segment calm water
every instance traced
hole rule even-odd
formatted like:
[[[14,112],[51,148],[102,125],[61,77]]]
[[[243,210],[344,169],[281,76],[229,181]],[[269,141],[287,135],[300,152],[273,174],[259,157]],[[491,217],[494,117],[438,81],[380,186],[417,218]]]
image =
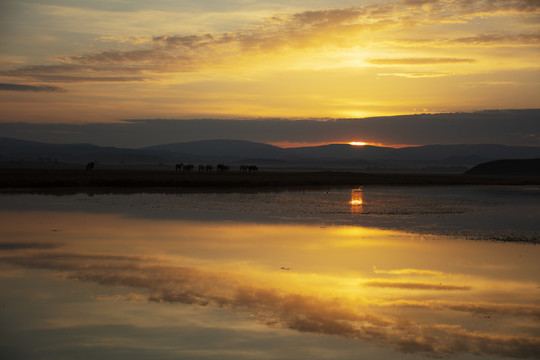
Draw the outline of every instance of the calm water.
[[[69,195],[0,195],[0,357],[8,359],[377,359],[423,359],[443,356],[456,359],[540,358],[540,247],[533,244],[540,240],[540,187],[367,188],[293,192]]]

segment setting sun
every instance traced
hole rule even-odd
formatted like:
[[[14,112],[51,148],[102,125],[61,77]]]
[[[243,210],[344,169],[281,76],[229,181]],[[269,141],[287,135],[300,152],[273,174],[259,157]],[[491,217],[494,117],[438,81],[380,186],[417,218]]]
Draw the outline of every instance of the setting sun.
[[[352,141],[354,142],[350,142],[349,145],[358,146],[364,146],[368,144],[366,142]]]

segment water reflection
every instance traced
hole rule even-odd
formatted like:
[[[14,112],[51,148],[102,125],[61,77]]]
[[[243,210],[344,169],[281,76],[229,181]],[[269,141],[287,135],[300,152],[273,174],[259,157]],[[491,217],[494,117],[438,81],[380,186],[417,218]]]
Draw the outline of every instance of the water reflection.
[[[52,212],[16,212],[2,211],[0,215],[2,226],[0,255],[4,270],[0,279],[5,284],[14,279],[32,290],[23,295],[40,299],[39,285],[43,277],[96,286],[85,288],[82,294],[90,294],[93,301],[85,300],[72,305],[83,315],[97,303],[109,314],[117,303],[148,302],[136,315],[150,323],[156,309],[150,304],[162,306],[175,304],[207,309],[219,309],[248,316],[271,331],[292,329],[298,334],[319,334],[354,340],[363,344],[348,355],[357,357],[365,343],[376,344],[383,349],[390,347],[398,353],[437,356],[465,354],[491,356],[538,357],[540,349],[539,327],[540,313],[538,278],[540,249],[533,246],[471,242],[443,236],[431,238],[402,232],[352,226],[320,226],[288,224],[262,224],[216,221],[191,221],[138,219],[116,214],[100,214]],[[64,319],[64,312],[55,309],[47,320],[36,324],[26,319],[30,331],[51,331],[60,326],[74,328],[85,326],[87,317]],[[222,327],[221,314],[212,313],[192,326],[195,333],[201,327]],[[1,301],[11,308],[23,302],[13,287],[2,286],[6,291]],[[55,297],[70,297],[74,290],[73,285],[57,286]],[[30,269],[42,275],[38,278],[18,273],[17,269]],[[117,315],[115,326],[129,321]],[[264,330],[258,328],[252,335],[255,340]],[[230,358],[240,355],[244,349],[238,349]],[[219,346],[207,338],[208,346]],[[18,316],[25,317],[23,307]],[[17,295],[9,298],[10,290]],[[333,346],[326,351],[337,351]]]
[[[351,213],[356,214],[362,213],[363,199],[363,188],[359,188],[355,189],[351,189],[351,199],[349,203],[350,203],[351,207]]]

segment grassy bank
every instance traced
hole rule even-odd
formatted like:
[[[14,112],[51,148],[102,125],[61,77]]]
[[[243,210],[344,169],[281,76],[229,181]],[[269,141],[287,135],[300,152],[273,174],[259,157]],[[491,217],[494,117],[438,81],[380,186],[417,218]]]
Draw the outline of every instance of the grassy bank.
[[[48,170],[44,169],[0,169],[0,189],[57,188],[203,188],[207,187],[220,188],[248,188],[301,187],[387,185],[523,185],[540,184],[540,177],[493,177],[451,174],[372,173],[327,171],[260,171],[256,173],[210,173],[138,170],[94,170],[90,171],[67,169]]]

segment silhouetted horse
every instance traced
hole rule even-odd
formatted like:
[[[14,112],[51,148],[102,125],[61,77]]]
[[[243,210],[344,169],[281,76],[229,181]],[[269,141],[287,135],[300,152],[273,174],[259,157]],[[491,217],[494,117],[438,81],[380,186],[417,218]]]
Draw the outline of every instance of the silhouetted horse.
[[[182,163],[178,163],[180,164],[176,164],[175,170],[178,171],[182,171],[184,164]]]
[[[211,165],[206,165],[205,169],[207,173],[208,172],[212,172],[213,170],[213,166]]]
[[[229,171],[229,166],[222,164],[218,164],[216,168],[217,172],[225,173]]]
[[[250,165],[249,167],[248,165],[248,169],[249,173],[253,172],[257,172],[258,171],[258,167],[254,165]]]
[[[204,172],[205,170],[205,166],[203,165],[199,165],[198,167],[198,171],[200,172]]]
[[[93,169],[95,165],[95,162],[89,162],[86,166],[86,170],[89,171]]]
[[[192,164],[186,164],[185,166],[184,164],[183,170],[187,172],[191,171],[192,169],[193,171],[194,165]]]
[[[249,166],[245,165],[241,165],[240,168],[240,172],[248,172]]]

